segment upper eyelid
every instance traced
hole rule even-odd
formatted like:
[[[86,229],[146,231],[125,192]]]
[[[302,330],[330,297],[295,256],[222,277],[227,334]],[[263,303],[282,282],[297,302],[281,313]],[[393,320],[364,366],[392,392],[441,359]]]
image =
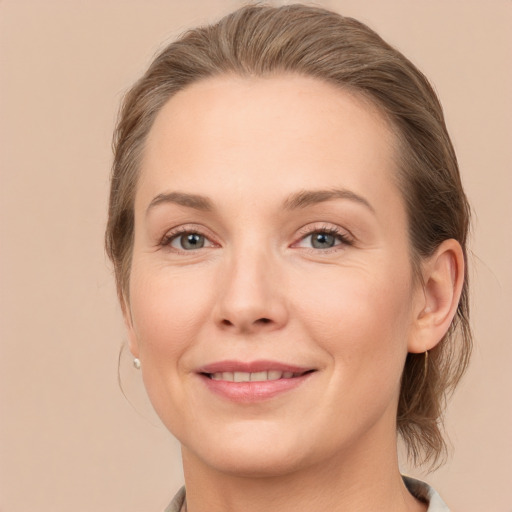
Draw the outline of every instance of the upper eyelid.
[[[356,239],[349,230],[336,224],[332,224],[327,222],[316,222],[314,223],[309,223],[303,226],[296,231],[297,235],[291,245],[294,245],[311,234],[324,231],[333,234],[352,240]],[[169,244],[170,241],[185,233],[197,233],[206,238],[214,244],[219,245],[218,238],[207,228],[198,224],[183,224],[166,230],[164,234],[160,239],[160,244]]]
[[[163,237],[158,241],[157,246],[158,249],[170,254],[185,256],[186,255],[190,256],[202,254],[204,250],[209,250],[213,248],[218,248],[219,244],[212,237],[205,234],[200,229],[193,229],[182,226],[177,227],[166,231]],[[191,234],[194,233],[203,236],[210,243],[205,246],[191,249],[187,249],[174,246],[175,241],[180,238],[184,234]]]
[[[180,225],[170,229],[166,230],[162,237],[161,237],[159,241],[159,245],[169,245],[171,241],[180,236],[187,233],[196,233],[204,237],[217,246],[219,243],[209,230],[199,225],[192,224]]]
[[[321,231],[334,231],[342,233],[346,233],[350,236],[353,236],[350,230],[337,225],[324,222],[323,221],[319,227],[318,222],[313,226],[309,223],[296,230],[299,234],[304,236]],[[197,233],[209,237],[210,230],[198,224],[184,224],[168,229],[164,234],[162,238],[168,236],[172,236],[183,233]]]
[[[298,235],[295,240],[290,246],[291,248],[298,247],[298,245],[314,233],[318,233],[325,232],[338,238],[341,243],[335,245],[331,247],[323,249],[302,247],[306,250],[312,250],[316,252],[324,251],[325,252],[331,252],[336,250],[340,250],[340,247],[354,246],[356,243],[356,239],[349,230],[336,224],[333,224],[325,222],[318,222],[316,223],[311,223],[304,226],[298,230]]]
[[[313,233],[325,231],[326,232],[338,234],[340,236],[345,236],[351,239],[355,239],[355,238],[351,231],[346,228],[342,227],[338,225],[325,222],[310,223],[302,227],[297,231],[301,238],[305,237]]]

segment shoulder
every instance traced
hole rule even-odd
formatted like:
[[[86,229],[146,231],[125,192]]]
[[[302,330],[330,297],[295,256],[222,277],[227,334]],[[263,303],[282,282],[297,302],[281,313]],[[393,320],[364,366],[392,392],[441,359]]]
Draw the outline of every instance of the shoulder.
[[[402,476],[403,480],[410,493],[418,499],[429,504],[428,512],[450,512],[449,508],[444,502],[436,491],[430,486],[424,482],[410,477]]]
[[[439,495],[434,489],[424,482],[410,477],[403,476],[403,480],[408,490],[417,498],[429,504],[428,512],[451,512]],[[164,512],[180,512],[185,500],[185,487],[182,487],[176,494],[171,502],[167,507]]]
[[[176,494],[171,502],[166,508],[164,512],[180,512],[185,501],[185,497],[186,495],[185,491],[185,487],[182,487]]]

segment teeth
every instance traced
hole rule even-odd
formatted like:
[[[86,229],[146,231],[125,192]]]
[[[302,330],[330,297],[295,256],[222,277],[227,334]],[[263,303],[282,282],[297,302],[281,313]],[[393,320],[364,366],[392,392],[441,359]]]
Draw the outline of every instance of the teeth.
[[[247,372],[234,372],[234,382],[248,382],[251,380],[250,377],[251,374]]]
[[[231,382],[259,382],[277,380],[283,378],[292,378],[295,376],[299,376],[300,374],[295,374],[292,372],[284,372],[276,370],[268,370],[270,371],[252,372],[254,373],[244,372],[219,372],[211,374],[212,380],[219,380]]]
[[[268,373],[267,371],[264,371],[260,372],[250,373],[250,380],[253,381],[264,381],[268,380]]]

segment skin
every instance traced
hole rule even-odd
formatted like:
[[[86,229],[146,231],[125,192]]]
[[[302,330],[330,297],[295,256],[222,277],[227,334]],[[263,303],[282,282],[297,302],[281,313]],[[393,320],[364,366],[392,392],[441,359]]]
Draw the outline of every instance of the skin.
[[[148,137],[135,202],[135,235],[126,318],[132,353],[141,360],[143,378],[150,399],[166,427],[181,441],[189,511],[340,510],[418,511],[427,509],[407,492],[399,474],[396,450],[396,415],[400,378],[407,353],[428,351],[443,337],[454,315],[462,283],[463,268],[461,247],[453,240],[445,241],[431,258],[422,263],[423,283],[412,275],[405,206],[395,183],[395,140],[391,129],[376,109],[364,99],[312,78],[284,76],[263,79],[226,76],[198,82],[172,97],[158,115]],[[246,403],[235,402],[211,392],[196,372],[203,365],[225,360],[274,360],[316,370],[299,386],[268,400]],[[292,206],[289,199],[304,191],[344,191],[339,197]],[[332,248],[313,246],[311,234],[336,229]],[[175,192],[205,196],[211,209],[197,208],[205,204],[161,195]],[[183,232],[199,234],[202,248],[183,248]]]

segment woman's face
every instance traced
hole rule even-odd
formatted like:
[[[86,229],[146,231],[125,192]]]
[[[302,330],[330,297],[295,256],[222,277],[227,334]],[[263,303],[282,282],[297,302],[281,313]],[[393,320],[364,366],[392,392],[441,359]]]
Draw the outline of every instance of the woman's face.
[[[279,474],[335,457],[345,458],[395,440],[395,421],[401,374],[414,326],[414,305],[420,292],[412,279],[405,208],[395,183],[394,138],[385,121],[373,107],[358,97],[311,78],[284,76],[265,79],[222,77],[196,83],[174,96],[158,115],[147,140],[135,205],[135,233],[127,318],[132,352],[141,360],[143,378],[150,399],[165,425],[182,443],[185,457],[221,471],[243,474]]]

